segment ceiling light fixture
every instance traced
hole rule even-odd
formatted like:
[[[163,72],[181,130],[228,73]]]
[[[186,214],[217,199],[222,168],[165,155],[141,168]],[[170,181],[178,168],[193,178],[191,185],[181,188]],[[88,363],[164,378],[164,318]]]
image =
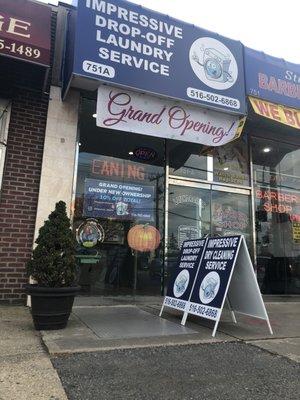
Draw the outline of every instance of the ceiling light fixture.
[[[93,114],[93,118],[97,118],[97,114]]]
[[[133,151],[131,151],[127,154],[132,155],[134,154]]]
[[[265,153],[267,153],[271,152],[271,148],[267,147],[263,149],[264,154]]]

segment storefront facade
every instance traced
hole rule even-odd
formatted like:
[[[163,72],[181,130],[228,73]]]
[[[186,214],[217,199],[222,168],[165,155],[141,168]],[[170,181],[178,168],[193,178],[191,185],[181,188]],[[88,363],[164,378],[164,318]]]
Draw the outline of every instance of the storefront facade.
[[[299,165],[300,91],[299,78],[300,70],[299,65],[289,63],[253,50],[245,48],[246,90],[249,97],[249,109],[248,124],[252,153],[251,157],[253,173],[253,200],[255,216],[255,250],[258,280],[263,293],[270,294],[300,294],[300,272],[299,217],[300,206],[299,199],[299,179],[300,174]]]
[[[203,145],[153,137],[121,131],[114,131],[97,127],[94,115],[96,111],[96,100],[82,98],[79,122],[79,147],[74,219],[74,225],[79,243],[78,255],[81,271],[80,283],[84,292],[96,295],[111,294],[142,294],[153,295],[163,293],[183,240],[210,235],[219,235],[237,233],[244,234],[251,249],[252,247],[251,190],[249,173],[248,144],[245,136],[237,141],[221,147],[213,148]],[[134,226],[147,224],[155,228],[159,233],[161,239],[158,247],[150,251],[136,251],[129,246],[128,233]],[[84,230],[94,232],[96,242],[97,235],[105,237],[91,247],[84,240]],[[141,210],[135,207],[141,203],[139,193],[150,201],[143,200]],[[98,194],[88,195],[98,190]],[[122,190],[122,196],[117,194]],[[118,212],[117,206],[122,207]]]
[[[276,139],[281,148],[289,136],[293,137],[294,151],[298,151],[297,130],[287,131],[254,112],[249,100],[246,106],[247,94],[259,98],[259,93],[247,92],[244,87],[244,49],[227,39],[216,48],[216,40],[210,32],[199,30],[190,32],[190,27],[171,20],[164,26],[164,16],[122,2],[108,7],[107,3],[83,2],[77,8],[61,9],[57,16],[63,15],[68,22],[65,26],[65,34],[68,43],[63,62],[62,98],[60,123],[66,122],[71,132],[65,134],[65,142],[69,146],[69,154],[60,154],[66,170],[61,182],[68,186],[68,191],[64,190],[78,243],[77,256],[82,295],[163,295],[182,242],[186,239],[214,235],[244,234],[256,269],[262,293],[275,294],[298,294],[298,272],[295,261],[292,280],[280,271],[290,263],[291,250],[276,239],[272,246],[284,255],[272,254],[267,268],[262,237],[275,226],[261,226],[261,197],[266,195],[259,178],[267,162],[260,154],[266,155],[267,141]],[[140,40],[132,38],[135,24],[148,39],[160,41],[140,49],[146,53],[152,51],[145,59],[138,52]],[[154,34],[147,24],[152,17],[159,29],[169,28],[170,34]],[[200,60],[201,49],[199,37],[209,37],[207,51]],[[70,120],[65,122],[63,108],[72,109]],[[178,58],[188,57],[184,70],[179,68]],[[153,58],[153,49],[170,63],[157,62],[162,58]],[[41,196],[46,197],[48,176],[41,188]],[[267,219],[272,217],[273,200],[268,204]],[[175,108],[173,119],[166,122],[165,117]],[[211,127],[226,126],[219,135]],[[281,197],[277,195],[277,207],[282,207]],[[225,54],[233,56],[231,67]],[[218,65],[222,66],[223,75],[218,75]],[[58,171],[52,166],[52,180]],[[206,123],[207,131],[203,131],[201,123]],[[244,126],[246,107],[249,113]],[[286,228],[291,235],[291,226],[286,224]],[[183,82],[178,83],[178,76],[183,77]],[[208,69],[203,75],[204,63]],[[57,88],[52,87],[58,97]]]
[[[297,65],[280,65],[279,60],[266,58],[259,65],[257,52],[245,48],[239,43],[123,1],[98,2],[79,1],[78,8],[61,4],[54,10],[57,16],[54,61],[42,150],[43,156],[38,174],[39,178],[31,240],[59,200],[65,200],[78,242],[76,256],[82,295],[163,295],[183,240],[200,237],[244,234],[256,270],[260,288],[264,294],[300,294],[300,218],[299,156],[299,83],[288,79],[300,74]],[[267,95],[276,91],[263,75],[274,62],[281,74],[281,95],[274,98]],[[25,262],[29,255],[29,250],[20,269],[23,275],[17,278],[21,298],[25,281]],[[279,104],[287,108],[282,112],[289,124],[279,121]],[[27,239],[26,245],[30,250],[33,242]]]
[[[64,73],[63,97],[70,86],[88,90],[81,91],[79,111],[77,163],[74,182],[74,228],[78,242],[77,257],[81,273],[79,282],[84,293],[94,295],[117,294],[131,294],[154,295],[163,294],[182,242],[189,238],[236,233],[244,234],[252,250],[251,192],[248,143],[246,135],[234,141],[241,134],[246,110],[243,63],[243,48],[239,43],[213,34],[125,2],[116,2],[115,6],[86,2],[78,4],[77,12],[69,14],[69,44],[72,31],[75,42],[66,50],[69,57]],[[182,61],[182,56],[187,59],[187,66]],[[182,82],[176,81],[176,76],[182,77]]]
[[[254,122],[249,120],[241,138],[224,146],[215,148],[165,139],[160,139],[124,132],[116,132],[96,127],[94,116],[96,102],[82,98],[82,104],[91,110],[79,122],[78,164],[75,194],[74,228],[79,242],[81,229],[89,225],[87,221],[96,221],[103,229],[104,240],[91,248],[80,247],[78,257],[82,273],[80,283],[84,292],[96,295],[113,294],[144,294],[151,295],[163,293],[183,240],[212,235],[243,234],[256,267],[259,284],[263,294],[299,294],[299,241],[297,235],[299,204],[298,164],[299,144],[297,138],[284,130],[275,134],[270,124],[265,123],[265,128],[257,128],[258,119],[254,117]],[[87,190],[107,183],[111,193],[121,184],[151,194],[151,221],[146,214],[143,219],[120,217],[105,218],[97,216],[97,212],[88,211]],[[160,232],[161,242],[157,249],[146,252],[135,252],[128,245],[128,232],[135,225],[149,223]],[[100,195],[95,201],[105,206],[100,213],[107,213],[107,200]],[[91,209],[95,206],[92,200]]]

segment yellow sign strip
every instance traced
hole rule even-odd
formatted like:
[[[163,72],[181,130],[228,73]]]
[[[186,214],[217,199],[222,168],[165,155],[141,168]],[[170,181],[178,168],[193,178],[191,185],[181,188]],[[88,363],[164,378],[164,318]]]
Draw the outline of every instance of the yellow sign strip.
[[[260,99],[252,97],[248,97],[255,112],[255,113],[262,116],[297,129],[300,129],[300,110],[295,109],[265,101],[265,100]]]
[[[293,221],[292,224],[293,235],[293,239],[294,243],[300,244],[300,223],[298,222]]]
[[[241,135],[246,121],[246,117],[240,117],[238,126],[236,132],[236,133],[233,140],[238,139]]]

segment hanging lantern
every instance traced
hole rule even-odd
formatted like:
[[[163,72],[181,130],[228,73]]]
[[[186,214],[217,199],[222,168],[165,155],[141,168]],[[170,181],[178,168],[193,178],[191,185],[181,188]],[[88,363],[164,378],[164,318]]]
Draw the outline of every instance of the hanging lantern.
[[[142,252],[146,252],[154,250],[160,245],[161,237],[159,231],[153,226],[147,224],[145,225],[138,225],[134,226],[129,230],[127,238],[129,246],[133,249]]]

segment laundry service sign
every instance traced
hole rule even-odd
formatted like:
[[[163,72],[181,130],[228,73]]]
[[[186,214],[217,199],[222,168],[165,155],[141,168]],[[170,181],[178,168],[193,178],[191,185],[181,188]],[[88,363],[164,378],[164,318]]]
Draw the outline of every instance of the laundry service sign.
[[[243,52],[241,43],[152,11],[123,0],[78,0],[74,52],[73,75],[87,77],[159,95],[203,105],[213,108],[225,110],[233,113],[244,114],[246,110],[243,63]]]
[[[195,240],[188,240],[183,242],[179,259],[177,264],[169,281],[167,294],[164,300],[164,305],[173,308],[183,311],[187,308],[188,302],[192,288],[193,288],[195,278],[198,271],[200,261],[201,261],[204,248],[206,241],[205,239],[199,239]]]
[[[267,312],[265,308],[244,236],[236,235],[237,236],[214,237],[185,241],[182,246],[180,256],[177,264],[174,268],[160,312],[160,318],[165,308],[172,308],[184,312],[181,323],[185,325],[188,315],[194,315],[214,322],[214,326],[212,336],[215,336],[225,302],[229,309],[233,322],[238,323],[234,313],[239,313],[266,321],[271,335],[273,333]]]
[[[115,88],[105,85],[101,85],[98,90],[97,109],[97,126],[101,127],[146,135],[207,145],[208,146],[221,146],[239,137],[242,131],[245,121],[245,117],[218,112],[202,108],[186,103],[173,101],[123,89]]]

